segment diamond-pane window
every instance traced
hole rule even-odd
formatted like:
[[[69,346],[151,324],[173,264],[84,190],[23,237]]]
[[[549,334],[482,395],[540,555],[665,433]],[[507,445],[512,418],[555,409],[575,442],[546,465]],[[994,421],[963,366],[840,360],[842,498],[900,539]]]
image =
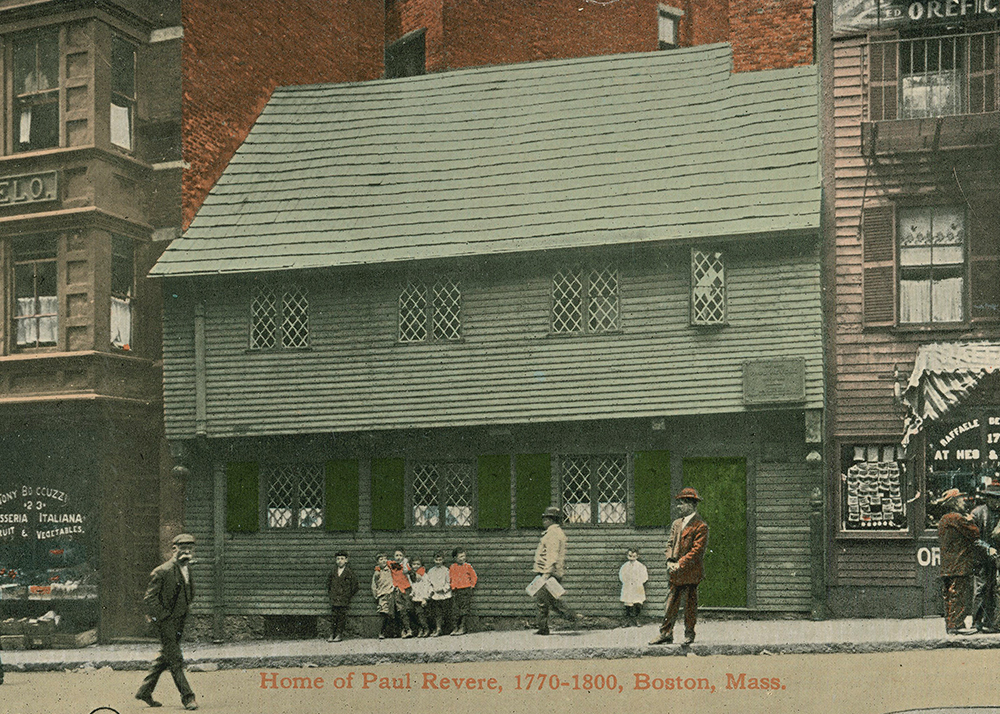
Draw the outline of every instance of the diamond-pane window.
[[[433,284],[432,288],[421,282],[411,282],[401,291],[399,299],[399,327],[398,338],[400,342],[421,342],[429,339],[440,340],[461,340],[461,292],[459,283],[449,278],[442,278]]]
[[[473,464],[465,462],[423,463],[413,465],[411,476],[412,525],[423,527],[451,526],[468,527],[473,526],[475,469]],[[443,522],[441,516],[442,512],[444,516]]]
[[[432,309],[433,321],[433,333],[435,339],[454,340],[461,339],[461,296],[459,284],[451,279],[442,279],[435,284]]]
[[[302,348],[308,346],[309,333],[308,316],[308,300],[307,291],[303,288],[296,286],[285,291],[283,297],[282,346],[288,348]]]
[[[399,342],[416,342],[426,340],[428,332],[427,327],[427,312],[426,308],[427,292],[426,287],[421,284],[409,283],[400,294],[399,301]]]
[[[321,528],[324,523],[325,487],[324,469],[319,464],[281,464],[262,467],[262,475],[264,479],[267,497],[267,528]]]
[[[270,285],[262,284],[254,287],[250,303],[250,328],[249,341],[251,349],[272,349],[280,346],[284,348],[304,348],[309,346],[308,294],[305,288],[292,284],[284,289],[278,289]]]
[[[553,276],[551,327],[553,333],[598,333],[618,330],[620,325],[619,279],[617,270],[611,267],[586,271],[576,269],[559,271]]]
[[[695,325],[721,325],[726,323],[726,290],[724,261],[722,252],[708,252],[692,249],[691,254],[691,323]]]
[[[610,268],[600,270],[591,271],[588,289],[588,328],[590,332],[603,332],[618,330],[619,318],[618,272]]]
[[[564,456],[561,460],[561,491],[564,517],[567,523],[625,524],[627,520],[627,458],[623,455],[581,456]]]

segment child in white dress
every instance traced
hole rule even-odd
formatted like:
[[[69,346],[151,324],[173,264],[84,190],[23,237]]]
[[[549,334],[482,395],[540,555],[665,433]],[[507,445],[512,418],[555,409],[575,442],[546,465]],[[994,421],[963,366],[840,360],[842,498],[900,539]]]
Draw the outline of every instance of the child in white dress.
[[[624,604],[625,620],[625,625],[639,626],[638,620],[645,598],[644,584],[648,579],[648,573],[645,565],[638,560],[639,553],[638,548],[630,548],[627,552],[627,561],[620,567],[619,578],[622,584],[620,599]]]

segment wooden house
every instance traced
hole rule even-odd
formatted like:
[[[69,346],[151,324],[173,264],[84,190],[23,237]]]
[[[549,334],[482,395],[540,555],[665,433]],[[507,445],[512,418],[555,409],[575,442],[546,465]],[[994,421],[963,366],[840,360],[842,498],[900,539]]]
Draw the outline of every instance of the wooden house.
[[[826,184],[832,218],[828,238],[828,292],[833,298],[828,325],[829,522],[828,599],[831,615],[929,616],[941,610],[936,499],[950,487],[973,493],[1000,477],[1000,396],[996,374],[1000,367],[1000,242],[996,194],[1000,181],[997,149],[1000,134],[997,9],[986,3],[942,11],[932,3],[883,3],[880,14],[872,4],[834,2],[829,55],[822,62],[832,102],[824,107],[829,149]]]
[[[464,547],[479,575],[475,607],[481,626],[518,624],[534,610],[525,592],[543,509],[553,503],[564,511],[569,542],[567,588],[585,614],[618,616],[618,570],[628,547],[638,546],[651,573],[648,594],[654,611],[667,591],[662,551],[674,494],[684,485],[700,489],[711,535],[702,605],[747,613],[808,613],[823,543],[809,519],[821,485],[823,382],[819,212],[818,82],[815,67],[734,74],[728,44],[691,49],[463,70],[391,81],[278,89],[183,237],[173,242],[151,273],[163,286],[166,436],[187,469],[184,527],[199,538],[197,617],[219,637],[250,636],[296,623],[309,629],[326,614],[324,582],[336,551],[346,549],[364,582],[379,552],[402,548],[427,562],[435,551]],[[362,588],[351,614],[375,619],[370,593]]]

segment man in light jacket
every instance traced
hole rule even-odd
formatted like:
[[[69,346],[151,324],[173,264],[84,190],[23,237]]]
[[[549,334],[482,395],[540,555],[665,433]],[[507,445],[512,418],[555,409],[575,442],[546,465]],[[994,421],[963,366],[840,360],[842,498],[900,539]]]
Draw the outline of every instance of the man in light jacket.
[[[665,616],[658,635],[649,644],[672,643],[674,625],[678,616],[681,598],[685,598],[685,647],[694,641],[697,615],[697,587],[704,577],[704,555],[707,549],[708,525],[697,512],[698,501],[702,500],[694,488],[683,488],[676,497],[679,518],[672,522],[668,545],[665,551],[669,576],[669,590],[665,607]]]
[[[550,506],[543,512],[542,520],[544,532],[535,552],[533,571],[546,580],[550,578],[560,583],[565,574],[565,563],[567,543],[567,537],[561,528],[562,514],[558,507]],[[568,620],[581,620],[581,616],[569,609],[561,598],[554,597],[547,586],[543,586],[535,596],[538,603],[537,635],[550,635],[548,620],[550,610],[555,610]]]

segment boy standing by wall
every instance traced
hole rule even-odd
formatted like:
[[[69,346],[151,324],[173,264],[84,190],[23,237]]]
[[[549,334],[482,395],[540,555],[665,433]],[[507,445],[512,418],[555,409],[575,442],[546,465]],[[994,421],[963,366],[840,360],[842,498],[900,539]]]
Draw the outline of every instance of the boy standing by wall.
[[[335,556],[336,566],[328,575],[327,588],[331,609],[331,633],[328,641],[338,642],[342,640],[345,628],[347,611],[351,600],[359,588],[358,580],[348,564],[348,554],[344,551],[338,551]]]
[[[431,636],[436,637],[442,635],[442,628],[449,629],[451,616],[451,599],[452,599],[449,568],[444,565],[444,551],[437,551],[434,555],[434,565],[428,573],[427,580],[431,589],[431,615],[435,623],[435,628]]]
[[[394,592],[393,578],[388,565],[388,558],[384,552],[377,555],[377,564],[374,571],[371,586],[373,596],[377,602],[377,610],[382,620],[379,639],[384,639],[391,634],[391,625],[395,611],[393,596]]]
[[[454,563],[450,567],[449,572],[451,588],[453,599],[453,609],[456,625],[451,635],[464,635],[466,619],[471,611],[473,591],[477,583],[477,575],[472,565],[466,562],[467,555],[464,548],[455,548],[453,552]]]

